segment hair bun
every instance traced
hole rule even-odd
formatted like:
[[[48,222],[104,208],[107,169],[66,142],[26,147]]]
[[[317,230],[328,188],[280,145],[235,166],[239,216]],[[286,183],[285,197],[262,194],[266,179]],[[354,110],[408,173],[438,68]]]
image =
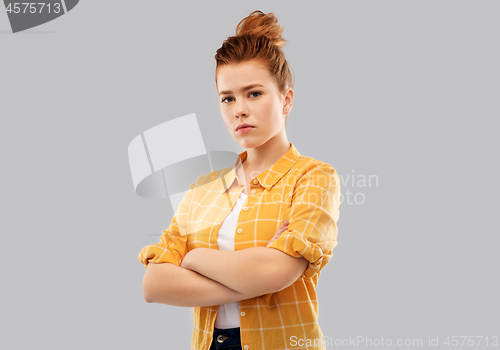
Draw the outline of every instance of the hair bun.
[[[275,46],[281,48],[289,42],[282,38],[283,27],[278,24],[278,20],[273,13],[264,14],[261,10],[256,10],[238,23],[236,30],[236,35],[239,36],[245,34],[257,36],[267,36]]]

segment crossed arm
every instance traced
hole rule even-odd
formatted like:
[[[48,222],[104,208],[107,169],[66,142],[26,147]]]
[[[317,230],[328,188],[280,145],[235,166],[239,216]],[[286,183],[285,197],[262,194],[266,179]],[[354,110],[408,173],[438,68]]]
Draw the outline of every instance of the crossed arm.
[[[200,273],[207,277],[217,281],[230,288],[241,293],[261,295],[275,292],[287,287],[299,278],[306,268],[308,263],[306,259],[292,257],[276,249],[264,247],[254,247],[237,251],[224,251],[205,248],[197,248],[187,253],[180,266]]]
[[[260,247],[255,247],[237,251],[225,251],[206,248],[196,248],[186,254],[180,266],[167,263],[159,264],[149,263],[143,281],[143,292],[145,300],[149,303],[162,303],[170,305],[191,307],[217,305],[247,299],[281,290],[287,287],[297,280],[307,267],[308,261],[302,257],[298,258],[292,257],[274,248]]]

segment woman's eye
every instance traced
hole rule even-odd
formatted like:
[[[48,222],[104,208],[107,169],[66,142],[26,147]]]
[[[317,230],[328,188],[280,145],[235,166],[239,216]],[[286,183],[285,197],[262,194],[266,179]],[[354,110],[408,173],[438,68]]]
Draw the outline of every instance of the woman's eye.
[[[257,96],[261,94],[261,92],[251,92],[250,95],[255,94],[259,94]]]
[[[232,98],[229,97],[225,97],[227,98],[223,98],[221,102],[224,103],[225,100],[230,99]]]

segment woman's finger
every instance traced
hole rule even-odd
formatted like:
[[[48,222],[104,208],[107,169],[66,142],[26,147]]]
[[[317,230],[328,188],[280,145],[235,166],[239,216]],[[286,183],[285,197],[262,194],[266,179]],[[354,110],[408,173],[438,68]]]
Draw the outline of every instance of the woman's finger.
[[[289,223],[289,221],[287,220],[285,220],[278,229],[278,230],[272,238],[267,245],[267,246],[272,243],[275,239],[277,239],[279,235],[285,231]]]
[[[280,234],[287,229],[288,225],[288,223],[283,223],[279,228],[276,234],[275,233],[275,237]]]

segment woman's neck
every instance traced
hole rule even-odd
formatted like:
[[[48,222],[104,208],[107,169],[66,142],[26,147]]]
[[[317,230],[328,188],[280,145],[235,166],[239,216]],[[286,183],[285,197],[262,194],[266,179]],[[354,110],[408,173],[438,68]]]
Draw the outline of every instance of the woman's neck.
[[[242,164],[243,168],[245,172],[254,171],[259,171],[259,173],[266,170],[270,168],[277,162],[287,153],[291,146],[287,139],[285,139],[275,144],[269,144],[269,142],[259,147],[247,149],[247,157]]]

